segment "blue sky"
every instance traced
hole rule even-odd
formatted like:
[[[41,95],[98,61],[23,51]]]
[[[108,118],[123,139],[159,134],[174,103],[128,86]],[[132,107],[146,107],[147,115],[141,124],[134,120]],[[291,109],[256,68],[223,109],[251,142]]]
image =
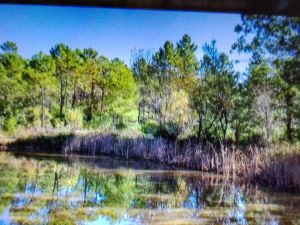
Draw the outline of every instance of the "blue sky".
[[[202,47],[204,43],[216,38],[218,49],[229,54],[232,43],[237,39],[237,35],[234,31],[235,25],[240,22],[240,15],[236,14],[231,14],[192,12],[165,11],[122,9],[92,8],[80,7],[27,6],[20,5],[0,5],[0,44],[8,40],[16,42],[18,46],[20,54],[28,59],[40,50],[46,53],[56,44],[62,42],[68,45],[72,48],[82,48],[91,47],[97,50],[99,54],[104,55],[111,59],[118,57],[128,64],[130,64],[131,50],[143,48],[147,50],[156,51],[163,45],[167,39],[175,43],[185,34],[189,34],[194,42],[198,45],[197,55],[200,60],[202,53]],[[237,71],[244,72],[247,65],[248,55],[234,53],[229,56],[234,60],[240,60],[240,63],[234,65]]]

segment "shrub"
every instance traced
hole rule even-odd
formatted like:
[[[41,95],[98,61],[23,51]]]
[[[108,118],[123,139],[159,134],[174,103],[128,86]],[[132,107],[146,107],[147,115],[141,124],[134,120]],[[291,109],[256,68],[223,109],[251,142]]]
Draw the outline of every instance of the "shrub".
[[[157,134],[156,135],[167,139],[171,139],[175,140],[179,136],[181,132],[181,128],[179,124],[173,122],[169,122],[167,123],[166,123],[159,129]]]
[[[144,134],[149,135],[156,136],[156,135],[158,132],[159,127],[157,123],[155,122],[145,122],[147,123],[143,123],[141,126],[141,129]]]
[[[147,135],[150,135],[156,137],[162,137],[168,139],[177,139],[179,135],[181,132],[181,126],[176,123],[170,122],[166,123],[161,126],[160,126],[155,122],[146,122],[148,123],[143,123],[141,126],[142,132]]]
[[[14,134],[14,133],[16,129],[17,123],[17,119],[15,117],[11,116],[7,118],[4,122],[4,127],[3,125],[4,131],[5,131],[10,135]]]
[[[54,106],[51,112],[51,117],[50,121],[51,125],[55,128],[61,127],[61,123],[64,118],[65,117],[60,115],[60,110],[58,105],[54,105]]]
[[[89,121],[84,120],[84,127],[91,129],[96,129],[105,130],[105,129],[110,127],[111,125],[111,118],[110,118],[107,116],[95,116]]]
[[[66,124],[71,126],[73,128],[79,128],[83,127],[83,114],[80,110],[76,109],[72,110],[67,110],[65,114],[65,120]]]
[[[26,117],[27,123],[32,124],[34,126],[40,126],[41,124],[41,109],[38,107],[31,107],[26,110]]]
[[[118,123],[116,123],[115,127],[116,125],[116,129],[121,130],[125,129],[127,127],[124,121],[123,120],[119,120]]]

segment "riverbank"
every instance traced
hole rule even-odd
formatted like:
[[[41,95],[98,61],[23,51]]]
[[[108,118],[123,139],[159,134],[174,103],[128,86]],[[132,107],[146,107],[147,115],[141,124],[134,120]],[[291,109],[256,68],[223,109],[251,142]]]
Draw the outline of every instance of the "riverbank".
[[[189,169],[212,172],[261,184],[266,186],[270,186],[280,190],[295,192],[300,192],[300,151],[299,146],[284,143],[280,145],[276,145],[265,147],[250,146],[241,148],[229,143],[200,143],[191,138],[177,141],[173,141],[162,138],[149,138],[141,136],[126,136],[112,133],[98,134],[82,134],[64,133],[47,136],[43,135],[33,137],[21,138],[1,144],[1,150],[57,153],[72,154],[98,155],[102,154],[116,156],[126,159],[140,159],[170,165],[183,167]]]

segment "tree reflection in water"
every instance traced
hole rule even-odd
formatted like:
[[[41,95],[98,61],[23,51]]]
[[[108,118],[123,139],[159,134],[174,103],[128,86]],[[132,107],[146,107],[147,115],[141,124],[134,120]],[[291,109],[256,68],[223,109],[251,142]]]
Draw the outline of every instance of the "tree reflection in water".
[[[109,169],[97,167],[95,163],[82,162],[78,160],[54,160],[50,158],[32,158],[18,157],[5,153],[0,153],[0,224],[206,224],[230,224],[234,223],[241,224],[298,224],[300,219],[300,196],[274,193],[263,191],[258,187],[254,187],[215,175],[191,171],[157,170]],[[108,158],[102,159],[97,160],[108,160]]]

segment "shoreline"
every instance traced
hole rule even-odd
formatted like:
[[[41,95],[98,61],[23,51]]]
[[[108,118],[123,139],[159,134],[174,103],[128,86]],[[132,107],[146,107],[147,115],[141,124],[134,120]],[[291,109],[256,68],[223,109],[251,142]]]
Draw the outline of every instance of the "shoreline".
[[[250,146],[242,150],[232,144],[224,144],[220,143],[220,146],[210,143],[200,143],[196,142],[192,139],[188,139],[176,141],[167,140],[162,138],[127,137],[116,134],[89,134],[79,135],[71,133],[69,134],[57,134],[49,136],[41,135],[24,139],[17,139],[14,141],[0,143],[0,149],[5,151],[34,153],[61,154],[70,155],[97,156],[102,155],[123,160],[140,160],[156,164],[191,170],[206,172],[211,172],[256,183],[260,185],[290,192],[300,192],[300,152],[297,146],[283,145],[281,146],[261,147]]]

